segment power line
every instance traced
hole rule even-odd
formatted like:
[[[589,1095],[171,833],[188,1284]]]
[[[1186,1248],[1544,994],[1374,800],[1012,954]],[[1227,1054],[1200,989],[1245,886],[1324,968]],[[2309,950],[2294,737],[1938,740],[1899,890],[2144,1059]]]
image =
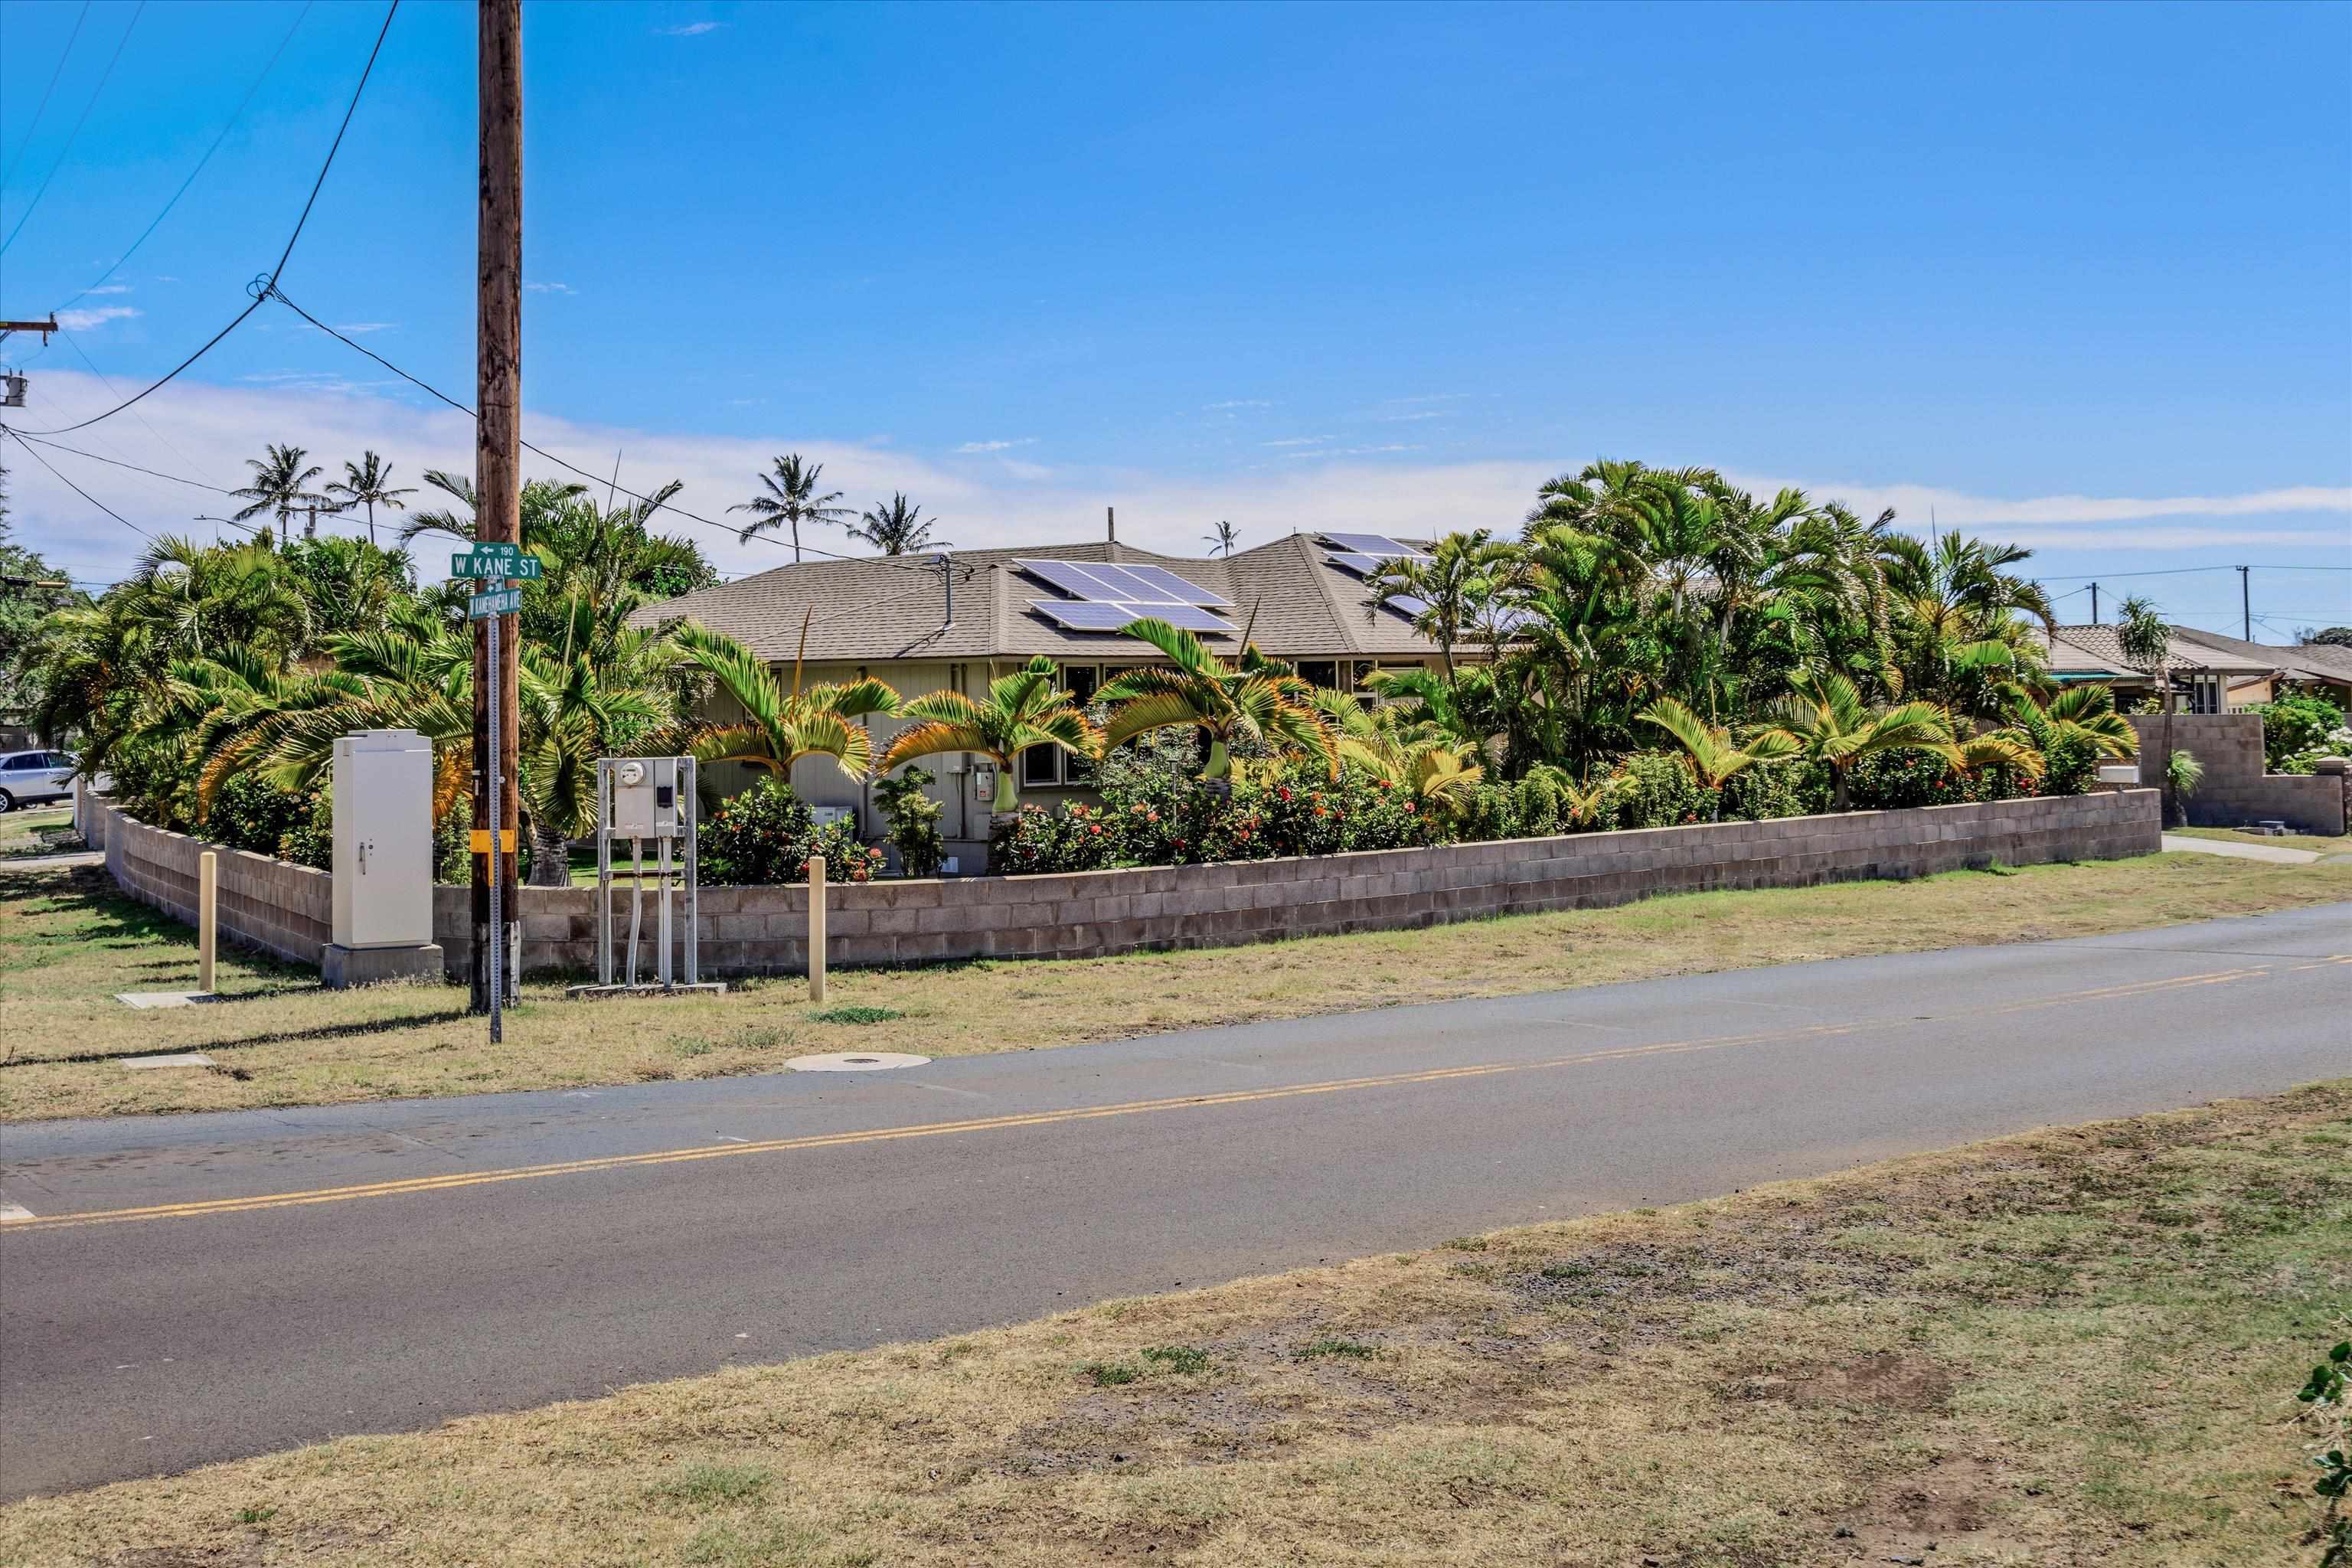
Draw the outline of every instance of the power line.
[[[20,446],[55,477],[90,504],[135,533],[154,543],[155,536],[140,528],[100,501],[55,468],[32,444],[12,428],[6,433],[16,437]]]
[[[2045,575],[2043,581],[2106,581],[2117,579],[2238,571],[2236,564],[2226,564],[2132,572],[2104,572],[2090,574]],[[2352,572],[2352,565],[2328,565],[2254,564],[2250,568],[2255,570],[2305,572]]]
[[[63,339],[106,390],[108,395],[120,396],[119,391],[81,346],[76,335],[60,327],[57,335]],[[151,424],[141,412],[134,408],[130,410],[131,416],[161,444],[191,467],[201,466],[173,444]]]
[[[520,447],[588,480],[603,484],[656,510],[673,512],[691,521],[737,536],[739,543],[756,541],[782,548],[792,548],[785,540],[756,534],[745,539],[738,527],[700,516],[668,500],[659,500],[620,485],[610,476],[593,473],[526,440],[519,442]],[[320,331],[371,360],[453,409],[477,419],[477,411],[324,322],[299,306],[273,283],[267,292]],[[836,560],[852,561],[872,559],[824,550],[812,545],[801,545],[801,551]]]
[[[32,142],[43,116],[89,9],[91,0],[84,0],[67,41],[26,132],[26,140],[0,174],[0,188],[5,188],[13,179]]]
[[[160,211],[125,251],[89,285],[52,310],[52,314],[75,303],[108,280],[137,251],[171,213],[226,140],[272,71],[316,1],[308,0],[271,56],[202,156]]]
[[[202,481],[145,468],[136,464],[37,437],[28,438],[10,426],[0,425],[0,428],[21,440],[32,439],[50,448],[153,477],[226,495],[234,495],[238,492]]]
[[[265,278],[258,278],[247,288],[251,297],[248,305],[187,358],[138,394],[100,415],[74,425],[32,433],[38,435],[60,435],[83,428],[127,409],[174,379],[248,318],[274,290],[303,229],[364,91],[401,0],[391,0],[383,24],[337,132],[299,217],[276,265]]]
[[[139,0],[139,4],[84,107],[70,131],[55,162],[5,239],[0,239],[0,254],[4,254],[18,235],[40,202],[69,153],[80,131],[102,92],[144,8],[145,0]]]

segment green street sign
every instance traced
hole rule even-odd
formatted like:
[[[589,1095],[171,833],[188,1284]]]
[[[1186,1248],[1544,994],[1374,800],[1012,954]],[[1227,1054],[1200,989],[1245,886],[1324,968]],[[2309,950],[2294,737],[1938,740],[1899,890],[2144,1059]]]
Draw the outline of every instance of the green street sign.
[[[519,612],[521,605],[521,591],[516,587],[473,595],[468,601],[468,620],[477,620]]]
[[[450,575],[459,578],[499,578],[532,581],[541,580],[543,574],[542,562],[535,555],[522,553],[516,546],[506,544],[481,545],[469,552],[453,554]]]

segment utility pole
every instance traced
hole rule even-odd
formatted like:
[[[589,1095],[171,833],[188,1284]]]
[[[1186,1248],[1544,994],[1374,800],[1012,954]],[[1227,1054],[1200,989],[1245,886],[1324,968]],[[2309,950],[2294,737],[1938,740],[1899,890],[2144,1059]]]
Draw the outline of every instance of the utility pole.
[[[2242,564],[2235,567],[2241,577],[2242,594],[2242,640],[2252,642],[2251,626],[2251,611],[2249,566]]]
[[[0,320],[0,342],[15,331],[39,331],[46,348],[50,334],[60,331],[53,313],[45,321]],[[26,376],[17,372],[0,373],[5,379],[0,382],[0,407],[21,407],[25,405],[26,395]]]
[[[479,174],[478,220],[477,542],[520,542],[519,489],[520,334],[522,151],[520,58],[521,0],[478,0],[478,49]],[[500,922],[511,928],[516,922],[514,836],[517,826],[518,648],[510,616],[498,616],[475,623],[474,795],[471,906],[471,1007],[477,1014],[491,1012],[492,877],[497,878]],[[491,866],[489,825],[499,826],[499,864]],[[500,752],[495,772],[488,764],[494,732]],[[499,704],[499,724],[490,725],[492,693]]]
[[[2095,581],[2090,584],[2092,605],[2092,623],[2095,625],[2100,624],[2100,604],[2099,597],[2100,586]]]

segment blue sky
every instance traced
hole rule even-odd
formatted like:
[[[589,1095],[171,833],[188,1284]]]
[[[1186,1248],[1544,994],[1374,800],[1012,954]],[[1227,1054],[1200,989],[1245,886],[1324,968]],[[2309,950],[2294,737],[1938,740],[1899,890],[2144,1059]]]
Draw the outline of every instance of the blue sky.
[[[2177,569],[2241,562],[2352,566],[2352,7],[854,6],[540,5],[526,11],[526,403],[532,438],[641,488],[676,474],[706,516],[743,497],[766,454],[806,450],[861,504],[903,487],[965,545],[1092,537],[1114,503],[1126,538],[1184,552],[1221,516],[1259,539],[1299,526],[1514,526],[1535,481],[1601,455],[1702,462],[2032,544],[2055,589],[2093,573],[2152,594],[2176,618],[2235,629],[2237,577]],[[0,235],[58,171],[0,262],[0,310],[36,315],[87,286],[160,210],[293,26],[285,51],[189,194],[104,292],[75,300],[73,342],[124,392],[171,366],[234,313],[283,242],[383,14],[374,5],[91,4],[37,126],[34,116],[81,0],[17,0],[0,18]],[[474,217],[472,7],[405,5],[284,284],[289,294],[429,382],[470,395]],[[467,426],[273,304],[154,399],[68,442],[144,466],[231,485],[265,439],[300,439],[332,463],[372,443],[407,473],[471,465]],[[88,578],[118,575],[140,543],[10,449],[19,529]],[[143,527],[181,527],[222,499],[51,451],[62,472]],[[35,377],[25,428],[47,429],[111,403],[71,346],[0,345]],[[2256,573],[2257,610],[2276,625],[2352,620],[2352,573]],[[735,569],[776,558],[708,536]]]

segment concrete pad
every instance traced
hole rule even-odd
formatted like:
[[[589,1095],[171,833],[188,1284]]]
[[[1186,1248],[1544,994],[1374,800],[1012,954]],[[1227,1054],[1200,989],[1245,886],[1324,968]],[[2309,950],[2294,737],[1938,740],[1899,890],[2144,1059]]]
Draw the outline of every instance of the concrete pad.
[[[116,1000],[134,1008],[146,1009],[175,1007],[210,1003],[223,999],[216,994],[192,992],[143,992],[116,994]]]
[[[121,1065],[127,1069],[163,1068],[205,1068],[214,1065],[211,1058],[202,1053],[190,1052],[123,1058]]]
[[[789,1060],[785,1065],[793,1070],[812,1072],[876,1071],[927,1065],[931,1058],[919,1055],[875,1051],[830,1053],[799,1057]]]
[[[2229,840],[2208,839],[2168,833],[2162,836],[2161,846],[2164,850],[2205,853],[2281,864],[2302,865],[2312,864],[2323,858],[2318,852],[2276,847],[2245,844]]]

